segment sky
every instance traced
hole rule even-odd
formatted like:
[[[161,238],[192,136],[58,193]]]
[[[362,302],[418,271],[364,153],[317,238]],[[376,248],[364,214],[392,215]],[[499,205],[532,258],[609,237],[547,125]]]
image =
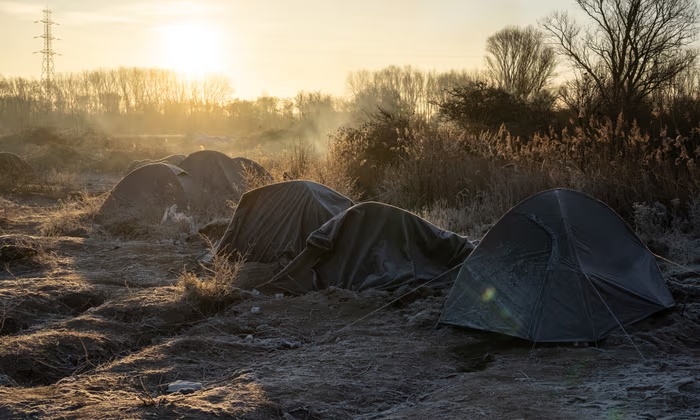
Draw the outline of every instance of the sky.
[[[54,36],[62,40],[54,42],[54,49],[63,55],[55,57],[56,72],[69,72],[126,66],[170,68],[194,76],[216,72],[230,76],[237,97],[250,98],[265,94],[288,97],[301,90],[313,91],[318,90],[337,95],[344,94],[347,73],[362,69],[375,70],[391,65],[409,65],[425,70],[477,69],[483,66],[485,42],[488,36],[509,25],[529,25],[555,11],[572,8],[572,0],[202,0],[193,1],[173,0],[46,0],[37,2],[30,0],[0,0],[0,76],[41,77],[41,55],[32,53],[43,48],[42,40],[33,37],[42,33],[41,12],[47,5],[60,25],[54,27]]]

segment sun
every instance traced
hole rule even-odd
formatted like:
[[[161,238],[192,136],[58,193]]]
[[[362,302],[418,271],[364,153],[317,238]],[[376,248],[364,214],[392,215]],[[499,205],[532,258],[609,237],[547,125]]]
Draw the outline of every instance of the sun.
[[[216,30],[201,24],[188,23],[160,27],[156,30],[162,35],[162,42],[164,66],[191,77],[201,77],[212,73],[221,72],[223,66],[222,59],[221,36]]]

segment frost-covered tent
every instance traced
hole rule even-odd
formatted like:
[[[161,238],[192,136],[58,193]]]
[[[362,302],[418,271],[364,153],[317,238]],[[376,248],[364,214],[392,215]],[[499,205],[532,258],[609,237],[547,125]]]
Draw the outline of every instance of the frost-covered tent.
[[[231,221],[222,239],[217,243],[216,250],[217,255],[230,254],[245,254],[248,261],[267,263],[280,261],[284,263],[291,261],[304,249],[306,239],[310,234],[336,215],[351,207],[354,203],[348,198],[326,186],[309,181],[289,181],[269,185],[247,192],[242,196]]]
[[[331,286],[358,291],[368,289],[393,290],[405,285],[419,285],[435,279],[431,286],[449,285],[454,278],[449,271],[463,262],[474,247],[465,237],[441,229],[415,215],[398,208],[380,203],[369,202],[357,205],[331,219],[308,237],[304,251],[282,271],[260,289],[267,292],[278,291],[296,294],[327,288]]]
[[[607,205],[583,193],[564,189],[555,189],[535,195],[520,203],[499,220],[462,265],[441,317],[442,323],[497,332],[538,342],[572,342],[600,340],[615,329],[638,321],[656,312],[673,306],[674,302],[652,254],[627,224]]]
[[[197,203],[198,207],[203,208],[210,206],[225,206],[227,200],[237,202],[247,188],[247,182],[249,175],[262,178],[269,182],[273,179],[264,168],[254,161],[239,157],[233,159],[222,153],[210,150],[204,150],[190,154],[179,166],[189,174],[197,185],[199,193]]]
[[[161,218],[167,208],[175,204],[182,208],[186,207],[195,193],[195,186],[190,176],[182,169],[172,165],[159,163],[144,166],[135,170],[126,176],[112,189],[102,206],[99,213],[103,216],[112,216],[135,217],[143,220]]]

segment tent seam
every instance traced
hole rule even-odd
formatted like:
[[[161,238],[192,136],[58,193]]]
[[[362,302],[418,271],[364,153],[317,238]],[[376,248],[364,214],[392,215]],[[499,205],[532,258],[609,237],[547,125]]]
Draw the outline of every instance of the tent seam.
[[[550,255],[544,275],[545,280],[542,284],[539,291],[536,303],[533,307],[533,312],[531,313],[527,336],[531,337],[532,329],[535,322],[535,312],[539,307],[542,300],[543,292],[549,281],[548,273],[549,273],[556,259],[558,262],[557,243],[557,238],[554,232],[545,226],[543,222],[538,219],[534,214],[527,214],[527,219],[545,231],[550,236],[551,242]],[[538,317],[537,324],[540,322],[542,314],[540,312]],[[533,336],[533,342],[538,341]]]

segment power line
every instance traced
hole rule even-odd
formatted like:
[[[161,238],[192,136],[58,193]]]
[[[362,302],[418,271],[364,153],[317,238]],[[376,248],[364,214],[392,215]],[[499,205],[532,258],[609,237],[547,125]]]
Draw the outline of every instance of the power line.
[[[33,23],[42,23],[44,26],[44,31],[42,35],[36,36],[33,38],[42,38],[44,41],[44,46],[42,50],[33,52],[35,54],[39,53],[43,55],[41,79],[44,89],[45,98],[51,103],[53,88],[53,84],[55,77],[53,56],[57,55],[61,55],[54,51],[52,44],[54,40],[61,40],[54,37],[53,35],[52,26],[60,25],[52,20],[52,13],[50,9],[47,8],[42,11],[44,16],[42,20],[36,21]]]

